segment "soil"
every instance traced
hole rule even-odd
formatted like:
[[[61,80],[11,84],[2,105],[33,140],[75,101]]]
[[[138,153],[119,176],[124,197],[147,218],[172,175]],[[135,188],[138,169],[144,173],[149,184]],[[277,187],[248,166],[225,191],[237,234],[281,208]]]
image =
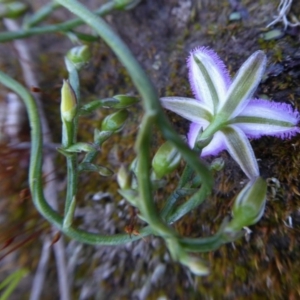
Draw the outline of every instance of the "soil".
[[[72,299],[287,299],[300,299],[300,238],[299,182],[300,144],[299,135],[288,140],[266,137],[251,142],[259,162],[261,175],[269,181],[268,199],[265,213],[261,221],[251,228],[252,232],[234,243],[225,245],[213,252],[200,254],[211,266],[211,275],[201,278],[195,277],[184,267],[172,261],[163,241],[159,238],[151,237],[117,247],[91,246],[68,240],[66,248],[69,265]],[[275,101],[289,103],[300,110],[300,27],[284,29],[283,23],[278,23],[272,28],[265,28],[277,13],[277,1],[163,0],[159,1],[143,0],[136,8],[125,12],[117,12],[107,16],[106,20],[128,45],[155,85],[160,96],[185,96],[192,97],[187,74],[186,58],[191,50],[200,46],[210,47],[219,54],[233,75],[250,54],[259,49],[263,50],[269,59],[265,76],[256,93],[255,97],[266,97]],[[78,221],[84,229],[112,234],[123,231],[133,218],[130,206],[118,195],[115,180],[88,174],[80,179]],[[62,80],[67,74],[63,65],[63,56],[72,44],[63,34],[50,34],[46,36],[37,36],[27,39],[32,51],[47,115],[55,142],[60,142],[59,92]],[[225,168],[216,174],[213,195],[201,206],[174,226],[183,235],[195,237],[211,235],[217,231],[223,218],[230,215],[230,209],[234,196],[245,184],[246,178],[226,152],[220,154],[225,162]],[[89,65],[81,74],[82,100],[87,102],[96,97],[103,98],[123,93],[138,94],[125,70],[105,44],[101,40],[89,44],[93,57]],[[1,175],[2,197],[1,230],[7,234],[7,227],[24,236],[28,215],[32,216],[38,226],[44,224],[28,200],[20,204],[18,194],[26,185],[25,175],[19,176],[17,181],[11,183],[13,173],[8,176],[4,168]],[[102,150],[97,162],[117,171],[121,163],[130,163],[134,157],[133,143],[142,113],[141,105],[130,110],[131,118],[122,134],[116,135]],[[28,299],[33,278],[40,255],[41,244],[42,237],[35,236],[34,241],[11,254],[0,267],[5,277],[16,268],[25,267],[29,272],[10,299]],[[18,61],[11,43],[0,45],[0,68],[22,82]],[[59,299],[55,261],[52,256],[42,294],[44,299]],[[102,111],[90,117],[83,117],[79,132],[79,140],[91,142],[93,130],[108,111]],[[166,112],[178,132],[186,134],[189,123],[174,114]],[[180,173],[175,173],[168,177],[169,186],[158,193],[157,197],[161,202],[174,187]],[[28,153],[16,154],[9,152],[10,165],[18,165],[21,156],[25,170]],[[64,9],[59,9],[47,22],[60,22],[69,16]],[[64,181],[63,158],[57,157],[57,166],[62,185]],[[267,40],[266,34],[276,27],[280,33],[279,38]],[[153,150],[163,141],[158,131],[153,144]],[[33,11],[47,1],[35,0],[31,3]],[[93,9],[105,1],[91,1],[84,1]],[[295,3],[292,8],[292,13],[300,18],[300,7]],[[236,13],[240,18],[231,21],[232,13]],[[91,33],[89,28],[81,27],[82,32]],[[1,91],[1,98],[6,98],[6,91]]]

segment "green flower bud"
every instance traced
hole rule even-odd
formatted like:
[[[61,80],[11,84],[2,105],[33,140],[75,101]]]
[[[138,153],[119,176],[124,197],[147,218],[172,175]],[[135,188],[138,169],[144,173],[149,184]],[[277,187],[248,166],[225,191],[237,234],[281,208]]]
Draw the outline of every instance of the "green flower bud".
[[[122,95],[116,95],[112,98],[118,101],[115,103],[112,102],[110,105],[111,108],[119,109],[123,109],[131,106],[139,102],[139,98],[135,97],[136,96]]]
[[[152,161],[152,166],[156,176],[159,179],[175,170],[178,166],[180,162],[181,158],[180,154],[177,150],[171,143],[172,142],[167,141],[159,148],[154,157]]]
[[[251,180],[242,190],[238,195],[235,200],[232,211],[233,218],[225,228],[224,231],[227,232],[235,232],[240,230],[244,227],[252,225],[258,222],[262,216],[264,212],[265,204],[266,200],[267,184],[265,180],[260,177]]]
[[[98,172],[99,174],[100,175],[106,177],[111,176],[115,173],[112,170],[104,166],[92,164],[93,163],[83,162],[78,165],[78,170],[81,172],[85,171],[92,172]]]
[[[166,242],[172,258],[177,261],[189,268],[190,271],[194,274],[198,276],[204,276],[209,274],[209,269],[208,267],[201,259],[194,256],[186,252],[186,250],[179,244],[178,240],[173,238],[168,238],[170,239],[166,239]]]
[[[121,110],[119,111],[118,111],[105,117],[103,121],[102,120],[101,130],[103,131],[107,131],[116,132],[122,129],[126,120],[127,120],[128,116],[128,111],[126,110]]]
[[[24,14],[27,10],[28,9],[28,5],[24,3],[16,1],[15,2],[0,4],[0,18],[13,18],[11,19],[17,18]]]
[[[64,148],[63,150],[68,153],[85,152],[91,152],[96,150],[96,146],[88,143],[79,142],[77,143],[76,143],[67,148]]]
[[[139,195],[137,191],[132,189],[120,189],[119,188],[118,193],[126,199],[132,206],[137,207],[138,205]]]
[[[215,171],[221,171],[224,167],[225,163],[223,158],[216,158],[211,162],[210,166],[210,170]]]
[[[137,177],[138,173],[138,159],[136,156],[133,161],[131,163],[129,167],[130,171],[132,171]]]
[[[71,122],[74,118],[76,114],[77,106],[77,101],[75,93],[68,80],[63,80],[63,85],[61,91],[61,107],[60,105],[61,113],[61,117],[63,121],[66,121]]]
[[[124,165],[121,165],[121,166],[118,171],[117,176],[117,181],[119,185],[122,190],[126,190],[131,188],[132,173],[130,173]]]
[[[180,263],[181,263],[187,267],[188,267],[190,271],[194,274],[198,276],[205,276],[209,274],[209,269],[206,263],[202,260],[196,257],[189,254],[185,254],[184,256],[180,258]]]
[[[85,65],[88,63],[91,57],[91,54],[89,50],[88,46],[84,45],[80,46],[74,47],[73,48],[69,50],[66,56],[75,66],[77,70],[79,70]]]
[[[98,145],[101,145],[103,143],[112,136],[113,132],[109,131],[101,131],[96,128],[95,130],[94,128],[94,143]]]

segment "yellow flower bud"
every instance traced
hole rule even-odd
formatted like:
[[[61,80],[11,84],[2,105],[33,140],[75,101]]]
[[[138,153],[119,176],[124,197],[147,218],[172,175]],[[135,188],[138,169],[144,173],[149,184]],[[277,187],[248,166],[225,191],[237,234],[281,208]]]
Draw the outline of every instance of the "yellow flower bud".
[[[61,113],[61,117],[63,121],[66,121],[71,122],[74,118],[76,114],[77,106],[77,101],[75,93],[68,80],[64,80],[63,85],[61,91],[61,107],[60,105]]]

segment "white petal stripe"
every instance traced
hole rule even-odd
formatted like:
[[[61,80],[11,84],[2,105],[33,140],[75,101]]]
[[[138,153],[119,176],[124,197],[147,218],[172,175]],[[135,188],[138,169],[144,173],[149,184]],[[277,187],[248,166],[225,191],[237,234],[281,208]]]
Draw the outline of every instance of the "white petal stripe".
[[[259,170],[257,162],[252,148],[248,139],[242,130],[234,126],[228,126],[221,130],[224,135],[224,140],[228,151],[234,160],[238,163],[249,179],[255,178],[255,177],[259,176]]]
[[[226,96],[226,100],[224,106],[220,109],[221,115],[227,118],[237,116],[246,106],[249,102],[261,79],[265,69],[266,61],[266,57],[262,51],[257,51],[251,55],[241,67],[235,77],[230,87]]]
[[[202,124],[204,122],[209,122],[212,120],[212,116],[210,112],[207,110],[205,105],[196,100],[191,98],[179,97],[162,97],[164,98],[160,98],[161,103],[163,107],[176,113],[189,121]]]

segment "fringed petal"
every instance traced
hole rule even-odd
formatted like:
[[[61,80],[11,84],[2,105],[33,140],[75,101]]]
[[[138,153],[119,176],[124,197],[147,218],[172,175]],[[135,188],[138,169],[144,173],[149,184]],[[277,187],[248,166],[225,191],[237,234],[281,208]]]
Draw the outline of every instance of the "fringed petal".
[[[240,166],[249,179],[255,178],[255,177],[259,176],[259,170],[257,162],[252,148],[248,139],[242,130],[234,126],[228,126],[224,128],[220,131],[224,134],[224,140],[226,147],[228,151],[232,157]]]
[[[266,63],[266,58],[265,54],[261,51],[257,51],[251,55],[241,67],[237,73],[227,93],[224,106],[220,108],[219,113],[225,120],[239,115],[242,110],[247,106],[261,79],[265,69]]]
[[[275,136],[282,138],[289,138],[296,134],[300,132],[298,125],[300,119],[298,111],[293,109],[291,105],[284,103],[279,103],[271,101],[260,99],[255,100],[251,100],[242,112],[236,118],[232,119],[230,123],[233,123],[246,133],[247,137],[258,138],[264,135],[268,135]]]
[[[194,100],[196,99],[181,97],[162,97],[164,98],[160,98],[161,103],[163,107],[176,113],[186,119],[192,122],[196,122],[197,123],[202,124],[203,121],[207,121],[207,122],[211,121],[212,117],[211,113],[208,111],[204,104],[200,103],[201,102]]]
[[[217,111],[219,104],[224,102],[224,97],[230,85],[231,81],[228,71],[222,61],[217,54],[213,51],[205,47],[200,47],[193,50],[190,55],[187,62],[189,70],[189,79],[195,98],[207,106],[211,113],[215,113]]]

